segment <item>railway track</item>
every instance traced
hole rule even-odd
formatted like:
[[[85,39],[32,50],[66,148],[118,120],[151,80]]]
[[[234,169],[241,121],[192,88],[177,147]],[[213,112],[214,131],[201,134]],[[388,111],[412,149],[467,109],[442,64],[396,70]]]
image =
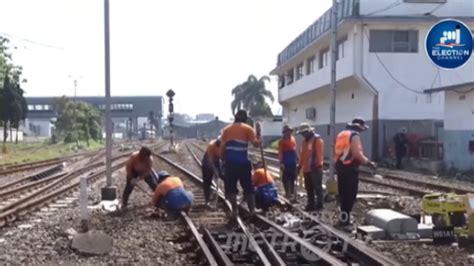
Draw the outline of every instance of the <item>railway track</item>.
[[[83,176],[87,177],[88,184],[94,182],[105,174],[105,163],[103,160],[91,162],[91,158],[95,158],[94,154],[92,154],[56,171],[51,167],[48,172],[41,173],[6,184],[0,187],[0,227],[12,223],[18,218],[49,203],[78,189],[80,184],[80,178]],[[131,155],[132,151],[127,152],[120,152],[112,158],[112,171],[122,168],[126,162],[127,158]],[[163,143],[155,145],[156,146],[163,145]],[[44,175],[49,174],[49,176]]]
[[[360,167],[360,171],[363,175],[359,175],[359,179],[364,182],[392,188],[395,189],[405,191],[414,196],[421,197],[427,194],[435,192],[450,192],[462,194],[470,193],[474,193],[474,188],[471,186],[465,186],[447,183],[442,183],[436,180],[416,179],[412,177],[400,175],[393,171],[385,169],[378,169],[374,171],[366,167]],[[273,152],[264,151],[265,159],[270,165],[269,169],[274,171],[273,172],[278,173],[279,162],[277,158],[277,154]],[[374,177],[374,174],[378,174],[382,176],[382,179]],[[252,155],[260,156],[261,155],[253,150]],[[328,167],[327,161],[324,166]]]
[[[255,263],[266,265],[305,265],[318,264],[345,265],[349,263],[359,263],[365,265],[397,265],[398,263],[372,250],[341,232],[320,222],[317,218],[293,206],[282,198],[282,205],[275,212],[282,214],[290,210],[298,212],[306,217],[304,224],[296,228],[289,229],[267,217],[260,214],[253,218],[244,222],[240,219],[241,227],[239,232],[230,231],[222,224],[223,220],[221,215],[218,226],[212,227],[202,223],[200,217],[205,216],[204,220],[211,217],[204,212],[197,210],[190,212],[188,223],[193,222],[195,229],[201,225],[199,234],[194,234],[195,239],[201,238],[208,247],[201,250],[209,250],[220,266],[228,257],[232,264]],[[180,169],[186,176],[191,177],[197,182],[202,180],[188,170],[178,165],[168,158],[164,157],[162,159]],[[221,206],[230,208],[229,203],[225,201],[223,192],[219,191],[220,202],[216,211],[220,211]],[[187,148],[197,165],[201,161],[188,145]],[[247,258],[241,254],[248,255],[247,250],[254,250],[253,258],[260,258],[255,261],[251,260],[252,256]],[[198,187],[191,190],[198,192],[193,195],[202,195],[202,184],[198,183]],[[250,249],[242,248],[241,243],[250,243]],[[241,213],[245,214],[247,210],[241,206]],[[261,252],[256,252],[255,245],[260,247]],[[197,196],[198,204],[202,201],[202,197]],[[229,243],[229,233],[232,238]],[[214,262],[210,258],[207,262]],[[267,260],[271,264],[266,264]],[[223,253],[226,257],[222,257]]]
[[[46,167],[59,164],[65,162],[69,162],[78,160],[82,157],[86,157],[96,153],[97,151],[92,152],[86,152],[62,157],[39,161],[29,163],[19,164],[14,165],[0,166],[0,177],[7,177],[5,176],[13,173],[27,171],[37,169],[42,167]]]

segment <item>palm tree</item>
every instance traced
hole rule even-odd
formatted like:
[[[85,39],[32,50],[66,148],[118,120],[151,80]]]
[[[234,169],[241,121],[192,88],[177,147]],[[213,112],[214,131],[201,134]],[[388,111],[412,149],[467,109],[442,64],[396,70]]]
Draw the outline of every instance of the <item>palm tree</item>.
[[[232,91],[232,95],[234,96],[234,100],[231,103],[231,108],[234,115],[238,109],[244,108],[249,111],[249,115],[252,117],[261,116],[271,116],[272,114],[270,107],[267,102],[267,97],[273,104],[274,98],[272,92],[266,89],[266,82],[270,82],[270,78],[267,76],[263,76],[259,79],[254,75],[249,75],[246,81],[241,84],[236,86]]]

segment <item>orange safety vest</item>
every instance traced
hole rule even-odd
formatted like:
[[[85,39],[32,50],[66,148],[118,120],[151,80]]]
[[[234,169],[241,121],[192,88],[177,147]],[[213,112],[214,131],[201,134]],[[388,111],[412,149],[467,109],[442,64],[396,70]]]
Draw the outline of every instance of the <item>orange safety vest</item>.
[[[353,161],[352,155],[351,152],[351,139],[353,135],[357,134],[357,132],[349,130],[343,130],[343,131],[339,133],[336,139],[335,150],[335,155],[334,160],[336,161],[340,160],[345,165],[350,165]]]

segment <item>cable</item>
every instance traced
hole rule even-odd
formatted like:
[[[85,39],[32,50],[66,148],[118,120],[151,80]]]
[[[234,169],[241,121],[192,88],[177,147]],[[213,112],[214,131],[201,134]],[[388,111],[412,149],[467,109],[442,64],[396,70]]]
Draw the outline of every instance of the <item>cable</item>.
[[[377,52],[373,52],[375,55],[377,59],[382,66],[390,77],[399,85],[403,88],[414,93],[420,94],[424,95],[424,93],[411,88],[404,84],[396,78],[386,66],[383,62],[379,56]],[[369,42],[370,42],[370,39],[368,35],[366,30],[364,30],[364,34]]]
[[[378,10],[372,12],[364,16],[369,16],[382,12],[387,11],[393,8],[402,4],[402,1],[400,0],[395,1],[394,3],[390,4],[387,6]]]
[[[17,36],[2,32],[0,32],[0,35],[2,35],[6,36],[10,38],[18,39],[23,41],[26,42],[36,45],[45,47],[60,50],[65,50],[63,49],[65,48],[56,46],[43,43],[42,43],[28,39],[21,37]]]

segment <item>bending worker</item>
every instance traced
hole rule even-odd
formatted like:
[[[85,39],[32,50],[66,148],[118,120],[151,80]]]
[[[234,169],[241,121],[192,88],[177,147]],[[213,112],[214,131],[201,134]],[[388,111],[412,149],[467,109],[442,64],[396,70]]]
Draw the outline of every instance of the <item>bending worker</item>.
[[[157,183],[157,177],[155,172],[152,167],[153,164],[152,153],[150,149],[146,147],[142,147],[138,152],[134,152],[129,159],[126,164],[126,186],[123,193],[122,200],[122,207],[127,207],[128,201],[130,195],[133,190],[134,186],[138,181],[143,180],[146,182],[152,191],[156,191],[155,190]]]
[[[272,206],[278,203],[278,196],[277,189],[274,183],[272,175],[267,171],[263,167],[262,163],[258,162],[254,164],[254,173],[252,177],[252,181],[255,188],[256,194],[256,207],[263,210],[265,212]]]
[[[297,173],[297,169],[298,157],[296,149],[296,141],[292,133],[293,130],[290,126],[286,125],[283,128],[283,135],[278,144],[278,156],[280,164],[280,168],[282,173],[282,179],[285,192],[286,198],[293,201],[296,197],[295,188],[295,184]]]
[[[212,181],[214,176],[219,177],[223,179],[222,171],[220,165],[220,145],[221,143],[220,136],[215,140],[210,142],[204,155],[202,161],[202,173],[204,190],[205,204],[207,206],[209,206],[209,202],[210,198]]]
[[[339,133],[336,139],[335,150],[335,164],[337,175],[340,204],[341,213],[339,217],[339,225],[344,226],[350,226],[350,213],[355,202],[358,190],[358,185],[359,165],[368,165],[374,168],[376,167],[375,163],[369,160],[364,154],[360,137],[360,133],[370,128],[365,123],[364,119],[356,117],[351,121],[353,122],[347,124],[346,129]]]
[[[313,128],[308,123],[302,123],[299,128],[298,134],[303,135],[304,139],[302,143],[301,149],[300,162],[298,168],[298,173],[303,169],[305,188],[307,193],[308,201],[305,211],[321,210],[323,207],[323,192],[322,183],[323,171],[324,149],[324,144],[323,140],[319,135],[315,133]],[[315,193],[317,197],[317,204],[315,204]]]
[[[245,199],[247,202],[250,213],[252,216],[255,211],[255,200],[251,177],[252,177],[251,168],[251,164],[248,158],[248,143],[250,142],[255,146],[259,145],[260,141],[253,128],[246,124],[248,118],[246,110],[239,110],[235,116],[234,123],[224,128],[221,138],[221,157],[224,165],[225,185],[225,191],[226,197],[230,202],[232,206],[232,217],[234,220],[238,216],[237,193],[237,181],[239,181],[243,189]]]
[[[157,186],[152,199],[151,206],[163,209],[168,212],[169,215],[175,215],[182,211],[188,211],[192,204],[192,194],[184,189],[184,185],[179,177],[173,177],[165,171],[160,171],[158,175],[159,177],[159,185]]]

